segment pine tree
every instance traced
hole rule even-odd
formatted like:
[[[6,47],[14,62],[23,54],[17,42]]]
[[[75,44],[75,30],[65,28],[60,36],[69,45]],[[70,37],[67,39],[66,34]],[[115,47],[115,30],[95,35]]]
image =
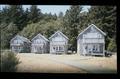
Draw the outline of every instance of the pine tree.
[[[16,35],[18,31],[17,26],[13,23],[9,23],[8,25],[4,23],[0,25],[0,27],[3,26],[5,27],[3,28],[1,28],[1,40],[0,38],[1,43],[1,47],[2,49],[7,48],[9,48],[10,45],[9,44],[10,40]]]
[[[93,23],[97,26],[107,34],[106,39],[106,50],[107,48],[111,38],[114,38],[112,39],[116,40],[116,6],[92,6],[89,12],[89,23]]]
[[[39,21],[42,17],[42,15],[41,10],[37,8],[37,5],[31,5],[29,14],[28,15],[29,21],[34,23]]]
[[[8,12],[9,11],[8,15],[9,19],[9,23],[12,22],[18,26],[17,28],[20,30],[22,30],[23,27],[24,17],[23,15],[24,11],[22,7],[22,5],[9,5],[8,10],[9,8]]]
[[[63,17],[63,12],[60,12],[58,16],[59,19],[62,19]]]
[[[4,22],[5,23],[9,23],[9,15],[8,17],[9,10],[7,6],[6,6],[3,8],[2,9],[0,12],[0,23]]]
[[[71,49],[72,47],[72,50],[76,51],[77,46],[77,42],[76,41],[78,40],[76,40],[78,33],[78,29],[80,18],[79,20],[79,15],[82,9],[83,8],[78,5],[74,6],[71,6],[69,10],[67,10],[64,18],[64,23],[65,31],[68,33],[66,33],[70,40],[71,45],[72,43]]]

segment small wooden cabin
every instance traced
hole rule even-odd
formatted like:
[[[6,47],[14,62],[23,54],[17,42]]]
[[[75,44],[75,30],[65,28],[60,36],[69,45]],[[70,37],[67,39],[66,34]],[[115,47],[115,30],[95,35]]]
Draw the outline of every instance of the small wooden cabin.
[[[39,33],[39,34],[34,37],[31,41],[32,42],[31,45],[31,52],[36,53],[48,53],[48,51],[49,47],[48,49],[49,45],[48,44],[49,40]]]
[[[50,43],[50,53],[54,54],[58,54],[67,53],[68,47],[68,37],[64,35],[61,31],[58,31],[52,35],[49,39]]]
[[[16,52],[20,52],[18,53],[22,52],[26,52],[24,53],[29,52],[30,52],[30,42],[31,44],[30,40],[29,40],[26,38],[22,36],[18,35],[16,35],[12,40],[11,38],[10,45],[11,51]]]
[[[105,53],[104,55],[105,51],[105,36],[106,34],[93,24],[90,25],[83,31],[78,35],[77,40],[77,53],[79,53],[81,55],[103,55],[104,57]]]

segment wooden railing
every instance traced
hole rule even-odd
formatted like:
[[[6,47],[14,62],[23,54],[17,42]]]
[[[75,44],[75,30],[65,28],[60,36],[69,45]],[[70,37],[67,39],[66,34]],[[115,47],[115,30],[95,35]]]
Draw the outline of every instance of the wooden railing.
[[[104,43],[104,39],[100,39],[99,37],[99,39],[95,38],[85,38],[81,41],[83,41],[83,43]]]

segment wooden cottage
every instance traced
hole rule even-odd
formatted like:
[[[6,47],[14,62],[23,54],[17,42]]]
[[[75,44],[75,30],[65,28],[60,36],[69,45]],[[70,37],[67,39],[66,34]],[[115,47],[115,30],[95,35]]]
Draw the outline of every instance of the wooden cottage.
[[[50,53],[52,53],[55,54],[53,53],[58,54],[67,53],[68,45],[68,37],[64,35],[61,31],[58,31],[52,35],[49,39],[50,43]]]
[[[30,44],[31,42],[26,38],[22,36],[18,35],[17,35],[12,39],[11,39],[10,43],[10,47],[13,52],[30,52]]]
[[[48,44],[49,40],[44,37],[44,36],[39,33],[39,34],[34,37],[31,41],[32,42],[31,45],[31,52],[36,53],[48,53],[48,51],[49,47],[48,49],[49,45]]]
[[[77,40],[77,53],[81,54],[82,55],[103,55],[104,57],[105,53],[105,36],[106,34],[93,24],[90,25],[83,31],[78,35]]]

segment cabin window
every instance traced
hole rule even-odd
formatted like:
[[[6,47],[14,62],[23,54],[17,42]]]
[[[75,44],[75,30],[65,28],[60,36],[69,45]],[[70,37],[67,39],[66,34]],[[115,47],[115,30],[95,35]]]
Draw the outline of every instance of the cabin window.
[[[18,41],[16,40],[17,45],[18,43]]]
[[[85,38],[85,35],[83,35],[83,38]]]
[[[91,53],[91,49],[89,47],[89,53]]]
[[[95,30],[92,26],[91,28],[91,32],[94,33],[95,31]]]
[[[52,48],[55,50],[55,47]]]
[[[17,50],[21,50],[21,47],[19,46],[15,46],[14,49]]]
[[[58,47],[56,47],[56,51],[58,51]]]
[[[101,35],[99,33],[99,38],[101,38]]]
[[[38,40],[36,42],[38,45]]]
[[[93,52],[99,52],[100,50],[99,49],[99,45],[94,45],[93,48]]]
[[[86,45],[85,49],[87,50],[88,47]]]
[[[56,50],[56,47],[53,47],[53,50]]]
[[[95,44],[93,47],[93,53],[95,50]]]
[[[18,48],[21,50],[21,47]]]
[[[62,46],[57,46],[52,48],[54,49],[52,50],[59,51],[64,51],[64,47]]]
[[[59,46],[59,51],[63,51],[63,46]]]
[[[40,50],[42,50],[42,47],[39,47]]]

